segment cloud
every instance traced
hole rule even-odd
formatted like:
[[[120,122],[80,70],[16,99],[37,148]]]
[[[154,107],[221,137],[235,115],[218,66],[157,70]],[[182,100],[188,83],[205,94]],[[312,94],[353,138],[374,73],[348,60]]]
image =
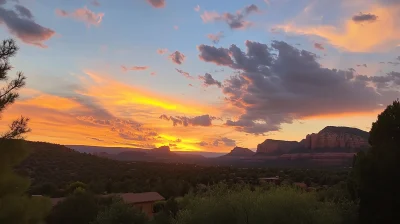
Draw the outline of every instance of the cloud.
[[[213,78],[211,74],[207,73],[203,76],[199,76],[199,79],[202,80],[203,80],[203,85],[206,87],[213,85],[215,85],[220,88],[222,87],[222,86],[221,82],[218,81]]]
[[[233,62],[229,54],[229,50],[224,48],[217,48],[213,46],[209,46],[203,44],[197,47],[200,52],[199,58],[204,61],[207,62],[212,62],[218,65],[231,65]]]
[[[4,25],[8,28],[9,32],[18,38],[25,43],[38,46],[44,48],[48,47],[42,43],[51,38],[55,33],[52,29],[46,28],[38,24],[32,19],[33,17],[29,10],[30,9],[19,7],[16,8],[17,12],[7,9],[0,7],[0,25]],[[32,16],[30,19],[29,16]]]
[[[199,12],[201,8],[200,7],[198,4],[194,9],[196,12]]]
[[[323,50],[325,49],[323,45],[319,43],[314,43],[314,46],[316,49]]]
[[[121,68],[123,72],[132,71],[143,71],[149,69],[149,67],[147,66],[134,66],[129,68],[123,65],[122,64]]]
[[[179,28],[179,26],[175,25],[172,27],[176,30],[180,29]]]
[[[79,8],[72,12],[68,12],[64,10],[60,9],[56,9],[56,13],[58,16],[65,17],[73,18],[74,19],[83,22],[89,26],[93,25],[94,26],[99,26],[101,23],[104,16],[104,13],[97,13],[93,12],[86,7],[82,8]]]
[[[160,119],[170,121],[172,121],[174,127],[175,126],[181,125],[186,127],[190,125],[191,126],[205,126],[205,127],[213,125],[212,124],[212,120],[215,120],[216,118],[209,115],[204,115],[188,118],[190,117],[180,116],[168,116],[164,114],[160,116]]]
[[[157,52],[158,54],[162,55],[168,52],[168,49],[158,49]]]
[[[91,0],[90,3],[92,5],[98,7],[101,5],[99,1],[97,0]]]
[[[231,13],[227,13],[220,14],[214,11],[210,12],[211,11],[204,11],[204,12],[201,16],[202,19],[204,23],[208,23],[218,21],[222,21],[228,24],[231,29],[245,29],[251,26],[253,24],[245,19],[253,13],[255,13],[260,12],[257,6],[253,4],[248,6],[247,6],[243,9],[236,12],[235,14]]]
[[[202,141],[198,143],[200,146],[206,146],[209,144],[207,142],[203,141]]]
[[[358,64],[355,66],[360,67],[362,67],[360,66],[367,68],[368,67],[367,64]]]
[[[101,142],[105,142],[104,141],[98,138],[92,137],[87,137],[90,139]]]
[[[212,144],[215,146],[219,146],[221,143],[221,142],[226,146],[232,147],[236,146],[236,141],[232,139],[230,139],[226,137],[222,137],[222,138],[215,139]]]
[[[185,56],[185,55],[178,51],[175,51],[175,52],[170,55],[169,54],[169,59],[176,64],[180,64],[179,65],[183,63],[186,57]]]
[[[166,0],[146,0],[147,2],[155,8],[164,8],[166,4],[165,1]]]
[[[236,74],[225,80],[223,90],[227,103],[242,113],[235,119],[226,120],[226,126],[233,126],[236,130],[248,133],[259,134],[279,130],[282,124],[291,123],[296,119],[306,119],[314,116],[372,111],[381,109],[379,105],[384,105],[398,97],[399,93],[395,88],[390,88],[377,85],[371,87],[372,82],[368,80],[360,80],[355,78],[355,74],[351,70],[346,71],[324,68],[317,60],[317,56],[310,52],[298,49],[282,41],[274,41],[270,46],[262,43],[248,41],[244,42],[247,48],[246,53],[233,44],[228,48],[221,48],[217,51],[214,47],[208,46],[199,47],[201,59],[206,55],[207,61],[222,64],[236,70]],[[223,64],[220,59],[211,52],[224,52]]]
[[[179,73],[183,75],[185,77],[189,79],[194,79],[194,77],[189,74],[189,73],[182,70],[176,68],[175,70]]]
[[[275,30],[280,30],[287,33],[291,33],[299,35],[309,35],[321,37],[337,48],[352,52],[373,52],[377,51],[382,52],[391,49],[397,45],[400,38],[400,5],[380,5],[374,4],[368,7],[371,17],[369,14],[362,16],[358,15],[355,22],[352,17],[338,24],[331,24],[315,25],[307,23],[301,23],[294,20],[288,23],[282,25],[278,25],[273,28]],[[379,19],[360,25],[359,21],[366,18],[374,18],[374,16]]]
[[[387,62],[387,64],[390,64],[394,66],[400,65],[400,62]]]
[[[400,57],[399,55],[396,59],[399,61],[400,61]]]
[[[219,32],[215,34],[208,34],[207,36],[214,44],[218,44],[221,38],[225,37],[224,36],[223,32],[221,32],[223,31]]]
[[[373,22],[377,20],[378,18],[378,16],[371,14],[370,13],[366,14],[360,12],[358,15],[354,15],[352,18],[353,21],[357,23],[368,22]]]
[[[25,7],[21,5],[16,5],[15,8],[20,16],[23,17],[27,18],[28,19],[33,19],[33,15],[30,10]]]

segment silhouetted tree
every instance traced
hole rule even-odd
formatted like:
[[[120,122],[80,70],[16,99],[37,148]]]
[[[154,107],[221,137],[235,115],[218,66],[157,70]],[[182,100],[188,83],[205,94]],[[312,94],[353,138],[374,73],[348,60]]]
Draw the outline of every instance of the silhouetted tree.
[[[20,140],[11,140],[21,138],[24,133],[28,132],[27,123],[28,119],[22,117],[11,123],[9,130],[0,136],[0,223],[36,224],[41,223],[51,208],[50,201],[42,197],[29,197],[26,193],[30,185],[29,179],[17,175],[14,171],[14,167],[20,163],[27,155],[26,144]],[[17,77],[9,81],[8,73],[12,67],[9,63],[9,58],[16,54],[18,48],[13,39],[3,41],[0,45],[0,81],[4,81],[7,83],[0,90],[0,114],[11,104],[15,102],[19,95],[17,91],[25,85],[25,78],[21,72],[17,73]]]
[[[387,107],[378,117],[377,121],[373,123],[370,133],[369,142],[371,146],[370,150],[366,153],[360,152],[357,159],[354,170],[354,174],[359,192],[360,200],[360,209],[359,216],[361,223],[400,223],[400,193],[399,195],[400,184],[400,102],[397,100]]]
[[[124,203],[121,198],[115,197],[110,206],[106,207],[104,210],[99,212],[95,220],[90,224],[117,224],[115,223],[122,224],[142,224],[146,223],[147,219],[145,215],[141,212],[130,205]]]
[[[10,81],[9,80],[8,72],[13,68],[9,63],[9,59],[17,54],[18,48],[13,39],[7,39],[2,42],[0,46],[0,81],[4,81],[7,83],[0,90],[0,114],[6,109],[6,107],[14,103],[19,96],[18,91],[21,88],[25,86],[25,77],[22,72],[18,72],[16,77]],[[21,117],[11,123],[9,130],[5,133],[1,135],[1,139],[0,144],[6,139],[10,139],[19,138],[25,133],[30,131],[27,126],[28,118]]]
[[[63,201],[59,202],[53,209],[50,215],[48,216],[47,221],[48,224],[72,224],[70,223],[79,224],[88,224],[96,218],[99,208],[96,199],[93,194],[83,191],[79,190],[69,196]],[[76,189],[81,189],[80,187]]]

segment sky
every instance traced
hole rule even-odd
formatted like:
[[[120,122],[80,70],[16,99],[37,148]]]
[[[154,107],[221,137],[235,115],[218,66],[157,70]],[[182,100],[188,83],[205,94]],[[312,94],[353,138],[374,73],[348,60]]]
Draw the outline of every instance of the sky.
[[[348,126],[368,131],[379,113],[389,104],[400,97],[400,0],[394,0],[233,0],[114,0],[0,0],[0,35],[2,39],[14,38],[21,49],[11,61],[14,68],[9,75],[13,77],[17,71],[22,71],[27,78],[27,85],[20,92],[20,98],[1,115],[0,132],[4,132],[12,121],[22,115],[30,118],[29,127],[33,130],[25,136],[29,140],[65,144],[150,148],[168,145],[174,151],[199,151],[226,152],[237,146],[253,149],[266,139],[301,140],[308,134],[317,132],[326,126]]]

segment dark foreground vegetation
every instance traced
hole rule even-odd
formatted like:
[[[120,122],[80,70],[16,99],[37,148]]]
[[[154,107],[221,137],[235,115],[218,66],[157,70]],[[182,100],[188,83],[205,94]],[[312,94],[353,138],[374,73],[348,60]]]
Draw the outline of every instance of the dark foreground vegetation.
[[[369,141],[371,148],[366,152],[361,152],[355,157],[352,169],[346,170],[269,169],[257,168],[210,167],[182,164],[134,163],[114,161],[76,152],[61,146],[39,143],[31,143],[18,139],[29,130],[27,126],[28,119],[22,118],[16,120],[10,126],[10,130],[0,137],[0,223],[11,224],[136,224],[154,223],[159,224],[248,224],[271,223],[275,224],[304,223],[308,224],[343,223],[400,223],[400,158],[400,102],[396,101],[379,115],[370,132]],[[155,217],[150,220],[142,213],[116,197],[106,198],[94,195],[121,192],[143,192],[156,190],[168,200],[159,202],[154,207]],[[4,88],[0,90],[0,113],[18,98],[17,90],[24,86],[25,78],[20,72],[15,79],[8,82]],[[13,40],[6,40],[0,46],[0,82],[9,79],[7,73],[11,68],[7,59],[16,53],[17,49]],[[36,194],[52,197],[67,196],[64,200],[52,208],[49,198],[31,196]],[[279,176],[279,183],[264,183],[263,177]],[[27,151],[31,151],[31,155],[26,159]]]

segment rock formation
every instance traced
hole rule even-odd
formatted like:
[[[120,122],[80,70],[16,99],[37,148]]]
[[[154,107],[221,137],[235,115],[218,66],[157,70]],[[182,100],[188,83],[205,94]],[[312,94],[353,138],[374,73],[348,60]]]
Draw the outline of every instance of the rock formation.
[[[287,141],[279,140],[267,139],[262,143],[257,146],[257,153],[279,153],[284,154],[282,153],[287,153],[296,148],[301,147],[301,145],[299,142],[295,141]]]
[[[232,157],[249,157],[254,155],[255,153],[251,150],[247,148],[237,147],[235,147],[231,152],[223,156],[227,157],[225,156]]]
[[[342,127],[327,126],[319,132],[310,134],[306,136],[306,138],[299,142],[295,141],[288,141],[267,139],[262,143],[258,145],[257,150],[257,154],[281,154],[290,153],[293,149],[309,150],[328,149],[354,149],[354,151],[364,148],[369,147],[368,140],[369,133],[356,128]]]
[[[368,147],[368,133],[358,129],[354,128],[342,127],[338,127],[328,126],[322,130],[317,134],[314,133],[306,136],[307,137],[300,142],[304,148],[310,149],[327,148],[343,148],[356,149],[361,148]]]

